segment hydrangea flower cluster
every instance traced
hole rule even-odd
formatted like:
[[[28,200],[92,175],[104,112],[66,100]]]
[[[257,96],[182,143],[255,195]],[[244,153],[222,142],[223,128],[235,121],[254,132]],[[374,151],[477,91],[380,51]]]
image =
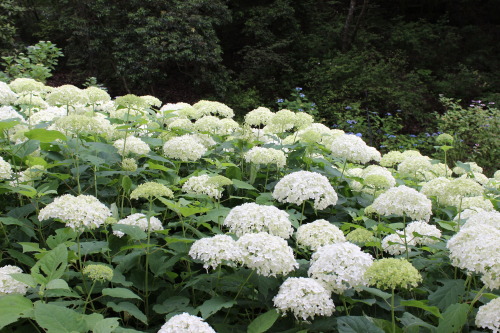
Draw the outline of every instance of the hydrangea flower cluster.
[[[148,219],[146,215],[142,213],[135,213],[130,215],[125,218],[118,221],[117,224],[122,224],[135,226],[139,227],[142,231],[148,231]],[[149,219],[149,229],[152,233],[152,231],[163,230],[163,226],[161,221],[157,218],[152,215]],[[112,233],[118,237],[122,237],[124,234],[123,232],[114,230]]]
[[[111,100],[111,98],[109,94],[104,90],[94,86],[90,86],[83,90],[83,91],[86,95],[88,103],[94,105],[99,103],[100,104],[105,103]]]
[[[428,221],[432,213],[432,202],[424,195],[412,188],[403,185],[401,186],[391,188],[375,199],[372,205],[366,207],[365,212],[373,212],[383,216],[392,215],[396,215],[401,216],[405,215],[415,220],[421,220]]]
[[[422,277],[416,268],[408,261],[402,258],[385,258],[383,259],[375,260],[371,266],[367,270],[365,274],[365,278],[368,279],[370,285],[373,285],[380,289],[409,289],[417,286],[422,281]]]
[[[52,130],[57,130],[66,134],[67,135],[77,135],[84,134],[108,136],[115,131],[114,127],[111,124],[107,119],[100,116],[95,116],[91,117],[84,115],[76,115],[72,114],[72,115],[61,117],[56,119],[52,125],[47,129]]]
[[[50,108],[43,109],[39,111],[32,114],[29,118],[29,123],[32,125],[37,125],[42,123],[43,122],[47,122],[49,123],[54,121],[59,118],[66,116],[66,111],[64,108],[60,107],[48,107]]]
[[[230,231],[238,236],[241,236],[248,233],[253,233],[264,232],[287,239],[292,235],[293,230],[288,213],[273,206],[261,205],[254,203],[246,203],[232,208],[225,219],[223,225],[229,227]]]
[[[114,274],[113,269],[107,266],[100,264],[89,264],[83,269],[82,273],[87,276],[92,280],[98,282],[102,282],[111,281],[113,277]]]
[[[203,321],[203,319],[199,317],[191,315],[187,313],[181,313],[183,314],[176,315],[170,318],[167,322],[162,325],[160,329],[157,333],[217,333],[210,325]]]
[[[133,190],[130,196],[131,199],[135,199],[144,198],[149,200],[154,197],[164,197],[173,198],[174,196],[172,191],[164,185],[156,182],[145,182],[147,183],[140,184],[137,188]]]
[[[267,125],[267,124],[272,117],[273,117],[274,113],[270,111],[270,109],[263,107],[257,107],[259,108],[253,110],[249,112],[245,115],[245,123],[248,125],[252,126],[256,126]]]
[[[71,85],[63,85],[52,90],[46,97],[46,102],[53,106],[73,106],[77,104],[84,104],[88,103],[87,94],[83,91],[75,86]]]
[[[290,277],[280,287],[278,293],[273,299],[274,305],[278,310],[284,314],[289,311],[293,313],[294,317],[298,320],[300,319],[306,321],[309,317],[311,320],[316,316],[331,316],[335,310],[335,306],[330,296],[330,292],[324,288],[321,284],[312,278],[296,277]]]
[[[360,138],[355,135],[345,134],[336,137],[332,142],[330,148],[332,156],[356,163],[365,164],[372,160],[376,161],[380,161],[381,157],[380,153],[374,148],[369,146]]]
[[[323,219],[320,219],[313,222],[301,225],[297,230],[296,236],[296,240],[298,245],[310,248],[315,251],[322,246],[335,243],[344,242],[346,241],[345,237],[342,231],[336,226],[332,224],[328,221]]]
[[[0,179],[10,179],[12,176],[12,169],[11,165],[0,156]]]
[[[314,200],[314,208],[320,210],[324,209],[331,205],[335,205],[338,199],[337,194],[326,177],[318,173],[306,171],[299,171],[287,175],[280,180],[276,185],[273,192],[273,197],[280,202],[285,203],[293,203],[298,205],[302,204],[305,200],[311,199]]]
[[[450,180],[444,177],[437,177],[423,184],[419,192],[425,195],[429,198],[433,197],[437,197],[438,198],[444,193],[446,185],[450,182]]]
[[[226,118],[234,118],[234,111],[228,106],[220,102],[204,100],[200,100],[200,101],[194,104],[193,108],[197,109],[203,115],[217,115]]]
[[[392,167],[397,165],[403,161],[404,157],[401,152],[397,151],[389,151],[389,152],[383,155],[380,161],[380,165],[386,167]]]
[[[400,175],[404,177],[414,178],[421,180],[425,180],[428,173],[431,170],[432,166],[430,162],[430,158],[426,156],[413,156],[405,159],[398,165],[397,169]]]
[[[291,111],[286,109],[282,109],[274,114],[268,121],[268,123],[265,129],[266,133],[275,133],[273,134],[285,132],[292,129],[296,124],[297,122],[295,113]]]
[[[41,221],[51,218],[59,219],[67,224],[66,226],[78,231],[82,231],[86,229],[93,229],[97,228],[103,224],[107,217],[111,216],[111,211],[95,197],[90,195],[80,195],[76,197],[66,193],[65,195],[55,198],[53,202],[49,204],[39,211],[38,219]]]
[[[7,266],[0,267],[0,296],[11,294],[19,294],[24,295],[28,289],[28,285],[18,281],[11,277],[11,274],[19,273],[23,273],[20,267],[9,265],[5,265]]]
[[[19,121],[23,123],[27,123],[23,116],[16,111],[13,107],[9,106],[3,106],[1,107],[0,108],[0,121],[3,121],[11,119],[11,120],[15,120]]]
[[[444,188],[443,193],[438,197],[440,202],[445,205],[449,205],[459,207],[461,199],[465,197],[482,196],[484,192],[484,188],[479,184],[471,179],[467,178],[456,178],[445,184]]]
[[[194,124],[192,121],[186,118],[175,118],[175,120],[174,120],[168,124],[168,128],[169,130],[180,129],[187,131],[192,131],[195,129]]]
[[[375,238],[374,233],[366,229],[362,228],[357,228],[347,234],[346,236],[346,240],[355,244],[359,246],[362,246],[369,242],[373,242],[376,241],[376,236]]]
[[[259,275],[268,276],[286,275],[295,269],[299,266],[294,257],[293,250],[283,238],[263,232],[259,233],[252,233],[241,236],[237,241],[238,245],[243,252],[242,263],[249,268],[255,270]]]
[[[194,161],[198,160],[205,154],[207,150],[205,146],[198,141],[194,136],[188,135],[184,135],[179,137],[175,137],[165,142],[163,149],[165,156],[173,159],[177,159],[183,161]]]
[[[477,313],[475,320],[476,326],[489,329],[494,333],[500,333],[500,297],[499,297],[492,300],[486,304],[480,307]]]
[[[365,272],[373,264],[373,259],[371,255],[362,251],[360,247],[354,244],[347,242],[332,244],[321,247],[312,255],[311,261],[311,265],[308,271],[308,276],[318,280],[329,290],[335,293],[342,294],[346,289],[357,288],[366,285],[368,281],[365,277]]]
[[[463,164],[468,164],[472,172],[482,173],[483,172],[483,168],[476,164],[478,163],[474,162],[467,162]],[[453,172],[458,175],[463,175],[469,172],[460,166],[457,166],[453,168]]]
[[[124,139],[119,139],[114,142],[113,145],[118,151],[119,154],[123,156],[127,156],[130,154],[145,155],[149,153],[150,149],[149,145],[140,139],[134,136],[128,136]]]
[[[43,175],[45,168],[44,166],[40,165],[34,165],[19,173],[16,180],[10,182],[10,186],[15,186],[20,183],[29,183],[39,178]]]
[[[255,147],[246,152],[244,156],[246,161],[255,164],[265,164],[263,165],[275,164],[279,168],[283,168],[286,164],[286,157],[283,151],[271,148]]]
[[[2,82],[0,82],[0,104],[6,105],[8,104],[12,104],[16,101],[17,97],[17,96],[6,83]]]
[[[28,94],[39,93],[44,92],[49,90],[50,88],[46,86],[42,83],[33,79],[29,78],[17,78],[10,82],[9,86],[15,93],[22,94]]]
[[[203,266],[206,270],[210,267],[213,269],[222,264],[226,264],[231,266],[235,266],[240,263],[243,255],[242,251],[238,246],[235,240],[233,240],[229,235],[216,235],[212,237],[204,238],[198,240],[193,243],[188,254],[193,258],[203,262]]]
[[[189,194],[204,194],[208,196],[213,198],[218,199],[222,196],[223,189],[221,185],[215,182],[209,180],[212,178],[208,175],[204,174],[204,175],[190,177],[182,186],[182,191]]]

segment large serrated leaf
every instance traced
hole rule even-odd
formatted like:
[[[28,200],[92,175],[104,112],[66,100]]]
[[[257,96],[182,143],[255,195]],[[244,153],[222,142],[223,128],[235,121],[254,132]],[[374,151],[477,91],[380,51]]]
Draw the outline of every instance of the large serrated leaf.
[[[436,306],[442,311],[447,308],[452,304],[458,303],[465,293],[465,281],[461,279],[455,280],[439,280],[443,285],[428,297],[430,305]]]
[[[48,332],[54,333],[86,332],[87,326],[83,315],[73,310],[60,306],[38,302],[35,305],[34,315],[37,323]]]
[[[102,294],[106,296],[108,296],[120,298],[126,298],[142,300],[140,297],[130,290],[125,288],[106,288],[102,290]]]
[[[365,317],[361,316],[345,316],[337,318],[337,325],[339,333],[385,333],[382,329],[376,326],[375,324]]]
[[[404,306],[415,307],[422,309],[431,313],[437,317],[442,317],[438,308],[434,306],[429,306],[423,302],[418,300],[405,300],[400,302],[400,305]]]
[[[45,274],[47,283],[51,281],[51,280],[60,278],[66,270],[68,262],[68,250],[64,244],[60,244],[52,250],[45,253],[43,257],[35,264],[32,269],[32,273],[39,274],[40,270]]]
[[[113,309],[114,311],[119,312],[126,312],[132,316],[138,319],[142,322],[147,325],[147,318],[141,310],[135,305],[129,302],[121,302],[117,304],[113,302],[109,302],[108,301],[107,306]]]
[[[467,316],[469,308],[469,304],[463,304],[457,303],[449,306],[442,315],[442,318],[440,318],[439,323],[437,330],[439,332],[445,332],[450,333],[461,332],[462,328],[467,321]]]
[[[24,133],[25,136],[29,139],[33,140],[37,140],[44,143],[50,143],[56,140],[60,140],[65,141],[67,140],[66,136],[62,133],[56,130],[49,130],[41,128],[36,128],[38,129],[33,129]]]
[[[215,296],[209,300],[205,301],[202,305],[197,308],[201,313],[203,319],[206,319],[217,312],[223,308],[229,308],[233,306],[233,305],[237,303],[232,299],[231,299],[224,297],[219,296]]]
[[[260,315],[255,319],[251,322],[247,329],[247,333],[261,333],[265,332],[273,326],[276,321],[279,317],[279,313],[275,310],[277,309],[273,309],[261,315]]]
[[[33,303],[28,299],[21,295],[8,295],[0,297],[0,329],[12,323],[16,322],[19,318],[24,317],[29,317],[33,309]]]

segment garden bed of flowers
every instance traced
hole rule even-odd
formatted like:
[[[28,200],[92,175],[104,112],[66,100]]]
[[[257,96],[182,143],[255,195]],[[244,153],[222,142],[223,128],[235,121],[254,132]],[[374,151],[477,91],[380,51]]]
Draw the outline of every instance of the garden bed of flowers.
[[[334,332],[346,333],[387,332],[500,332],[500,224],[499,201],[500,171],[488,178],[474,161],[447,161],[446,154],[454,139],[445,133],[437,137],[436,146],[442,153],[442,160],[431,159],[415,150],[381,153],[358,137],[314,122],[312,115],[283,109],[273,112],[263,106],[248,112],[241,123],[235,122],[232,109],[220,102],[202,100],[194,104],[164,104],[155,97],[128,95],[112,99],[105,90],[94,87],[82,89],[69,85],[53,88],[31,79],[17,79],[8,84],[0,83],[0,123],[1,133],[0,182],[1,200],[0,235],[0,331],[5,332]]]

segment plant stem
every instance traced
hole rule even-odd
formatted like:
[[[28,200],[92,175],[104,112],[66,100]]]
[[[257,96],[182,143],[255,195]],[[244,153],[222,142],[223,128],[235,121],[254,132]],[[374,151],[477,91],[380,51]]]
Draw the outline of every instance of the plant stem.
[[[391,301],[391,310],[392,328],[392,332],[395,333],[396,333],[395,313],[394,300],[394,288],[392,288]]]

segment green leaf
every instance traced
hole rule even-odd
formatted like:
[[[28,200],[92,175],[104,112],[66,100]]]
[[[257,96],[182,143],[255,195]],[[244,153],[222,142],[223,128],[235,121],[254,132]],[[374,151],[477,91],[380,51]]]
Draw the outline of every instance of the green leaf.
[[[20,273],[14,273],[9,275],[15,280],[23,283],[33,288],[35,288],[38,284],[32,276],[28,274]]]
[[[46,288],[49,289],[63,289],[70,290],[69,286],[68,286],[67,282],[61,279],[54,279],[47,284]]]
[[[429,301],[429,304],[436,306],[442,311],[447,308],[452,304],[458,303],[465,293],[465,281],[461,279],[451,280],[440,280],[438,281],[444,285],[440,287],[433,293],[428,297]]]
[[[50,130],[39,128],[37,129],[33,129],[24,133],[25,136],[29,139],[33,140],[37,140],[43,143],[50,143],[58,139],[63,141],[67,141],[67,140],[66,136],[62,133],[56,130]]]
[[[132,181],[130,177],[126,175],[122,178],[121,185],[122,187],[125,192],[128,193],[130,190],[132,186]]]
[[[108,296],[120,298],[130,298],[142,300],[140,297],[130,290],[125,288],[106,288],[102,290],[102,294]]]
[[[129,302],[121,302],[117,304],[113,302],[109,302],[108,301],[107,306],[113,309],[114,311],[119,312],[125,312],[136,318],[142,322],[147,325],[148,324],[147,319],[147,318],[141,310],[135,305]]]
[[[387,293],[375,288],[367,287],[361,287],[361,289],[368,292],[385,300],[391,298],[391,294]]]
[[[273,326],[273,325],[279,317],[279,313],[275,310],[277,309],[273,309],[261,315],[260,315],[255,319],[251,322],[247,329],[247,333],[261,333],[265,332]]]
[[[60,306],[38,302],[35,303],[34,311],[35,319],[39,326],[51,333],[60,333],[83,332],[87,331],[87,326],[84,319],[84,315],[80,314],[73,310]]]
[[[412,330],[416,327],[415,332],[419,332],[418,326],[419,327],[424,327],[428,329],[431,333],[436,331],[436,327],[407,312],[406,311],[400,319],[401,323],[402,323],[406,330]]]
[[[459,161],[457,161],[455,162],[457,166],[465,170],[465,171],[469,173],[473,171],[472,170],[470,164],[461,162]]]
[[[43,257],[32,267],[32,273],[36,274],[40,273],[40,269],[44,273],[46,277],[46,281],[49,282],[52,280],[60,278],[66,270],[68,262],[68,252],[66,246],[63,244],[61,244],[52,250],[45,253]]]
[[[81,242],[80,245],[80,254],[83,256],[91,254],[99,253],[103,253],[109,250],[108,245],[108,243],[104,241],[91,241],[87,242]],[[71,246],[70,249],[76,251],[77,251],[77,244]]]
[[[33,303],[28,299],[21,295],[6,295],[0,297],[0,329],[10,324],[16,322],[20,318],[31,317],[33,308]]]
[[[468,304],[455,303],[455,304],[450,305],[442,315],[442,319],[441,317],[437,329],[438,332],[445,332],[450,333],[461,332],[462,328],[467,321],[467,316],[469,308]]]
[[[0,131],[6,130],[15,126],[21,122],[17,121],[0,121]]]
[[[233,183],[233,186],[237,189],[244,189],[255,190],[255,187],[254,187],[246,182],[236,179],[232,179]]]
[[[424,303],[424,302],[416,300],[405,300],[400,302],[400,305],[405,306],[416,307],[422,309],[431,313],[435,316],[438,317],[442,317],[438,308],[434,306],[429,306]]]
[[[119,318],[108,318],[101,320],[95,324],[97,325],[95,325],[92,329],[91,327],[93,333],[110,333],[114,331],[119,325]]]
[[[193,206],[189,206],[187,207],[181,207],[180,206],[179,211],[184,217],[188,217],[195,214],[204,213],[210,211],[210,208],[206,207],[199,207]]]
[[[173,296],[164,301],[162,304],[157,304],[153,306],[153,309],[156,313],[161,314],[177,312],[181,312],[182,311],[188,306],[190,301],[189,298],[181,296]]]
[[[114,224],[112,227],[113,231],[119,231],[124,233],[125,234],[130,236],[132,240],[142,240],[147,238],[147,234],[140,228],[137,226],[121,224]]]
[[[237,302],[233,300],[226,297],[218,296],[216,296],[206,301],[196,309],[201,312],[203,320],[204,319],[206,319],[217,312],[223,308],[230,308]]]
[[[339,333],[385,333],[382,329],[378,327],[372,322],[368,318],[361,316],[344,316],[337,319],[337,325]]]

